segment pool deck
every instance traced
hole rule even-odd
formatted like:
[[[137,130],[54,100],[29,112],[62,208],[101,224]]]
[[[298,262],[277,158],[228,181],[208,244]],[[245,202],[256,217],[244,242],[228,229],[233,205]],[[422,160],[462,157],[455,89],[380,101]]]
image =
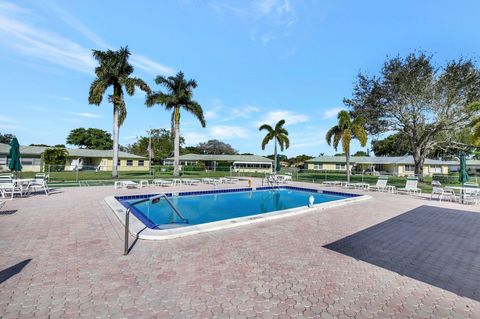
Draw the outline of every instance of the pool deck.
[[[421,216],[424,227],[436,223],[439,217],[457,223],[466,220],[475,227],[480,217],[479,207],[434,201],[405,195],[369,192],[372,198],[366,201],[244,226],[162,241],[137,240],[128,256],[123,256],[123,227],[104,200],[106,196],[191,190],[212,189],[210,185],[115,190],[111,187],[65,188],[56,190],[48,197],[40,194],[8,201],[0,215],[0,318],[186,318],[273,318],[480,318],[480,281],[471,275],[480,272],[480,250],[469,248],[460,256],[455,254],[456,245],[448,245],[444,237],[453,231],[448,223],[429,237],[415,236],[422,233],[422,228],[409,227]],[[413,240],[417,237],[432,244],[445,243],[440,249],[428,249]],[[418,274],[412,273],[416,260],[432,261],[431,269],[418,267]],[[461,240],[480,239],[480,230],[471,228]],[[407,256],[413,260],[395,271],[395,265]],[[389,236],[403,224],[406,233]],[[380,255],[369,246],[373,242],[381,246]],[[298,186],[322,188],[318,185],[290,183]],[[456,286],[463,279],[468,290]],[[246,187],[245,183],[221,187]],[[465,269],[457,267],[462,264],[471,265]],[[444,254],[450,254],[453,258],[445,260]],[[349,190],[363,195],[365,191]],[[323,188],[329,190],[347,191],[334,188]],[[441,278],[452,278],[444,283]],[[260,182],[254,179],[254,187]]]

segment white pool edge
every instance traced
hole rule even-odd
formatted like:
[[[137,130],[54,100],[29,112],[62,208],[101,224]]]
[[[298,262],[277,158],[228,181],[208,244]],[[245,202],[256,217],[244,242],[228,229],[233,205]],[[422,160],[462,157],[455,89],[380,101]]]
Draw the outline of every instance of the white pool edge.
[[[171,239],[193,235],[201,233],[216,231],[271,220],[297,215],[318,212],[330,208],[341,206],[352,203],[371,199],[371,195],[359,195],[361,196],[351,197],[339,200],[317,204],[312,207],[301,207],[261,214],[235,218],[202,224],[164,230],[155,229],[151,229],[145,226],[134,214],[130,214],[129,227],[130,234],[140,239],[149,240],[164,240]],[[125,223],[126,208],[113,196],[104,197],[105,202],[112,210],[124,227]]]

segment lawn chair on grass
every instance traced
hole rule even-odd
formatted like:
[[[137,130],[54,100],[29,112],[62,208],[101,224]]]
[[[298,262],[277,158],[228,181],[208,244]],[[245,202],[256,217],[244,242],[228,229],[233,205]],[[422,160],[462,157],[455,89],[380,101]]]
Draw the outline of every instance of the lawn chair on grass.
[[[406,183],[405,187],[397,189],[397,192],[402,193],[406,193],[410,195],[415,194],[419,194],[421,193],[421,189],[418,188],[418,178],[416,177],[408,177]]]

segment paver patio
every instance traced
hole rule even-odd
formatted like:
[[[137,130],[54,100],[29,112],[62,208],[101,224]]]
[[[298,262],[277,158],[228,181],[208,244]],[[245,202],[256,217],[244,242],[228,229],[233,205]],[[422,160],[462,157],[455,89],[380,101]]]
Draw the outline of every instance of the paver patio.
[[[95,318],[175,318],[230,317],[237,318],[306,317],[333,318],[480,318],[480,302],[396,272],[323,247],[420,207],[428,213],[436,211],[436,207],[470,211],[478,215],[478,207],[432,201],[399,195],[370,193],[373,198],[363,202],[245,226],[159,242],[138,241],[127,256],[122,256],[123,227],[102,199],[106,196],[117,194],[153,193],[164,189],[158,187],[135,190],[115,190],[111,187],[61,188],[48,197],[37,195],[8,202],[5,209],[14,212],[0,215],[0,318],[74,318],[78,317]],[[213,188],[202,185],[187,189]],[[474,288],[480,285],[478,281],[469,284]]]

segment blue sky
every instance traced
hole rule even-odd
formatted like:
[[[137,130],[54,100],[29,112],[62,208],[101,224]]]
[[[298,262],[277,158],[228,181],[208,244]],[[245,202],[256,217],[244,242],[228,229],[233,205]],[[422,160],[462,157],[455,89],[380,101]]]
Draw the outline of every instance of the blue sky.
[[[0,0],[0,66],[3,75],[0,79],[0,132],[16,134],[22,144],[39,143],[52,144],[63,143],[70,130],[79,127],[95,127],[112,131],[112,106],[106,102],[99,106],[88,105],[87,97],[95,65],[89,50],[129,46],[136,75],[148,82],[154,90],[159,88],[152,82],[156,75],[171,75],[180,70],[199,83],[194,97],[203,107],[208,121],[205,130],[189,115],[183,113],[181,129],[188,146],[214,138],[228,142],[241,152],[272,154],[273,144],[262,152],[260,145],[263,134],[257,131],[261,123],[274,124],[279,118],[286,118],[292,147],[284,153],[290,156],[304,153],[315,156],[320,153],[333,154],[334,150],[325,143],[325,133],[335,122],[335,114],[343,107],[342,98],[350,97],[356,75],[360,71],[375,74],[388,56],[404,55],[415,50],[425,50],[434,54],[439,63],[459,57],[478,58],[480,51],[478,15],[480,5],[478,1],[389,1],[277,0],[241,1],[205,0],[153,1],[26,1],[10,2]],[[129,144],[150,128],[169,128],[170,115],[161,107],[145,108],[143,95],[139,93],[127,99],[128,116],[120,132],[120,144]]]

